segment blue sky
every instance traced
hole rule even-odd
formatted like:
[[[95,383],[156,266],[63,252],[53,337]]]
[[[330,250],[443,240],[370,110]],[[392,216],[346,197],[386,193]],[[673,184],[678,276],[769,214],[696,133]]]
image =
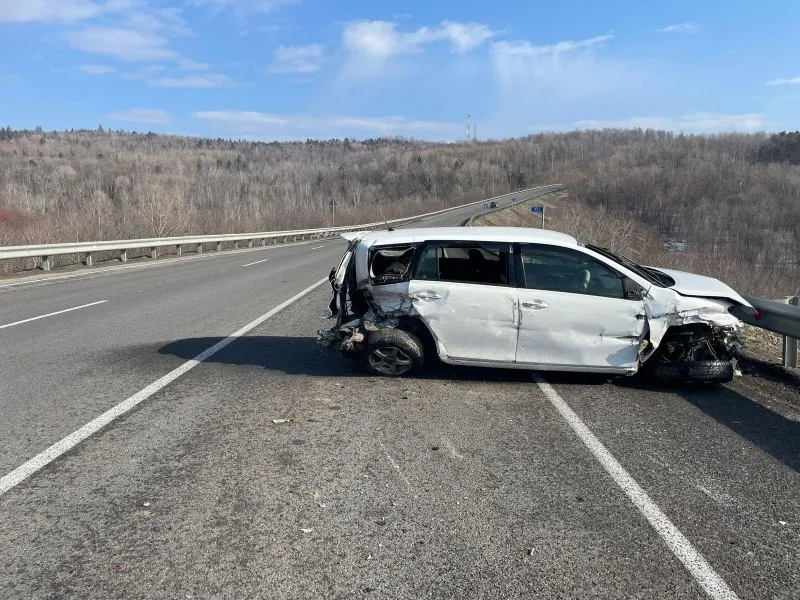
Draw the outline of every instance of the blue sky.
[[[800,2],[763,1],[667,2],[565,0],[441,1],[225,0],[0,0],[0,124],[20,128],[105,128],[255,139],[291,139],[401,135],[424,139],[456,140],[465,135],[466,113],[472,113],[479,138],[521,136],[537,131],[603,127],[651,127],[690,132],[799,130],[800,126]]]

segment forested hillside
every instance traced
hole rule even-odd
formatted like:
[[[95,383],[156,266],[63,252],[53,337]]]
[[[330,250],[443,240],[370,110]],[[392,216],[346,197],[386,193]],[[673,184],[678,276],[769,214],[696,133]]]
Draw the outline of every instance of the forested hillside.
[[[733,262],[742,269],[774,273],[776,278],[790,277],[787,288],[797,289],[800,236],[800,134],[689,136],[649,130],[613,130],[542,134],[501,141],[446,144],[397,139],[312,141],[289,143],[271,143],[99,131],[52,132],[0,130],[0,242],[4,245],[44,242],[177,235],[191,232],[256,231],[331,224],[331,201],[337,202],[337,224],[395,217],[439,208],[458,202],[545,183],[569,183],[571,200],[613,216],[635,217],[667,239],[686,242],[686,251]]]

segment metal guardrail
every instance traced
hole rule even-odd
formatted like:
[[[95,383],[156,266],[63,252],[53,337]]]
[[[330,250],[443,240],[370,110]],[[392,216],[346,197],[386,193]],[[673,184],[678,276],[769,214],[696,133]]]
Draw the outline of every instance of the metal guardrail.
[[[750,325],[778,333],[783,335],[783,365],[797,369],[798,362],[797,347],[797,341],[800,336],[800,297],[796,296],[789,297],[783,300],[772,300],[749,296],[743,296],[756,310],[755,314],[747,313],[740,307],[734,307],[731,312],[742,321]]]
[[[276,243],[330,237],[343,232],[383,228],[387,223],[391,225],[404,225],[423,219],[491,201],[495,201],[516,195],[521,195],[555,186],[538,186],[462,205],[411,217],[358,225],[311,229],[270,232],[156,238],[51,244],[0,247],[0,260],[20,258],[42,258],[41,268],[48,272],[52,266],[52,257],[60,255],[77,254],[84,254],[84,261],[87,266],[91,266],[93,262],[93,252],[118,251],[120,260],[126,263],[128,250],[148,248],[152,258],[157,258],[159,248],[174,246],[177,255],[181,255],[184,246],[196,246],[197,253],[203,253],[203,244],[216,243],[217,252],[222,249],[222,244],[232,242],[236,248],[239,242],[247,242],[248,247],[253,247],[257,239],[263,247],[269,243]]]
[[[485,216],[508,208],[522,202],[534,199],[541,196],[560,191],[566,189],[566,186],[555,184],[556,185],[546,186],[547,189],[542,188],[539,192],[523,199],[520,199],[518,203],[503,207],[497,207],[493,209],[488,209],[483,212],[474,215],[464,222],[462,226],[470,227],[474,226],[474,220]]]

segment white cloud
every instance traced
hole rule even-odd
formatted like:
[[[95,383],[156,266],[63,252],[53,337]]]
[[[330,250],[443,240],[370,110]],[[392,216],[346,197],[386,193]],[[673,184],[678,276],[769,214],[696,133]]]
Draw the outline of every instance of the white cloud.
[[[324,46],[316,44],[305,46],[279,46],[275,52],[273,63],[268,68],[268,72],[277,74],[292,73],[311,73],[320,70],[325,59],[324,52]]]
[[[461,52],[468,52],[481,45],[496,35],[487,25],[475,23],[464,23],[444,21],[440,30],[442,35],[445,39],[449,40],[454,51]]]
[[[114,121],[139,123],[154,124],[167,124],[171,122],[171,117],[166,111],[158,109],[135,108],[124,112],[112,114],[107,117],[109,120]]]
[[[183,18],[180,9],[174,8],[163,8],[147,11],[141,10],[132,13],[128,15],[126,27],[140,31],[142,30],[156,32],[175,37],[192,35],[192,32]]]
[[[694,133],[732,131],[762,131],[767,124],[762,114],[724,114],[716,113],[696,112],[685,114],[679,117],[649,116],[632,117],[618,120],[583,120],[573,123],[573,127],[577,129],[594,129],[613,128],[624,129],[635,128],[690,132]]]
[[[496,34],[488,26],[476,23],[464,23],[445,21],[437,28],[422,27],[416,30],[407,32],[397,31],[397,24],[387,21],[376,20],[372,21],[360,21],[345,23],[343,33],[343,45],[351,52],[381,59],[400,54],[408,54],[420,52],[423,45],[448,40],[453,52],[467,52],[479,46]]]
[[[510,57],[524,57],[522,58],[553,56],[559,54],[573,52],[583,49],[589,49],[613,38],[613,35],[603,35],[587,39],[575,41],[571,40],[559,42],[554,44],[539,46],[534,45],[527,41],[519,41],[511,42],[503,41],[493,44],[492,49],[493,54],[504,55]]]
[[[216,73],[208,73],[210,74],[184,76],[180,77],[169,77],[151,78],[147,80],[148,85],[155,87],[174,88],[206,88],[227,87],[232,86],[232,82],[228,76]]]
[[[800,85],[800,76],[792,78],[779,78],[772,80],[766,82],[766,85],[772,86],[783,85]]]
[[[547,45],[535,45],[527,41],[503,41],[492,44],[490,54],[499,92],[509,106],[517,106],[524,103],[530,106],[531,99],[552,100],[573,100],[596,96],[626,86],[630,77],[630,71],[625,65],[613,60],[597,58],[592,51],[614,37],[608,34],[583,40],[569,40]]]
[[[701,29],[701,25],[693,22],[683,22],[656,29],[655,31],[661,33],[696,33]]]
[[[212,8],[216,11],[229,10],[239,15],[255,12],[272,12],[286,5],[299,3],[302,0],[191,0],[191,4],[198,6],[204,6]]]
[[[104,10],[103,5],[87,0],[0,0],[0,23],[7,22],[64,21],[75,21],[87,19],[101,14]]]
[[[303,139],[310,137],[383,136],[403,135],[410,136],[440,136],[450,138],[457,136],[463,128],[461,124],[445,122],[416,120],[400,116],[376,117],[341,116],[282,115],[249,111],[223,111],[203,111],[194,113],[194,117],[237,136]]]
[[[88,64],[78,67],[78,70],[85,74],[90,75],[100,75],[109,74],[115,71],[115,68],[107,65]]]
[[[66,40],[74,47],[87,53],[110,56],[125,62],[174,61],[180,58],[179,54],[167,47],[168,40],[156,33],[124,28],[102,27],[91,27],[80,30],[69,32]]]
[[[568,40],[538,45],[528,41],[501,41],[491,44],[490,57],[494,82],[491,87],[495,106],[493,113],[482,119],[484,135],[502,136],[519,135],[528,122],[563,123],[573,120],[575,115],[581,115],[605,105],[616,106],[648,101],[660,88],[660,82],[653,72],[638,65],[635,60],[622,60],[610,55],[606,48],[613,35],[601,35],[581,40]]]

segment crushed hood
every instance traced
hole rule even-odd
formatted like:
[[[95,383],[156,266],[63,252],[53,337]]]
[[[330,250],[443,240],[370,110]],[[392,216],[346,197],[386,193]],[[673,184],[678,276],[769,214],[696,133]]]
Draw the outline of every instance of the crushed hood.
[[[726,284],[716,279],[709,277],[681,271],[656,267],[650,267],[671,276],[675,281],[675,285],[670,287],[681,295],[695,297],[724,299],[737,304],[747,307],[751,306],[744,298]]]

